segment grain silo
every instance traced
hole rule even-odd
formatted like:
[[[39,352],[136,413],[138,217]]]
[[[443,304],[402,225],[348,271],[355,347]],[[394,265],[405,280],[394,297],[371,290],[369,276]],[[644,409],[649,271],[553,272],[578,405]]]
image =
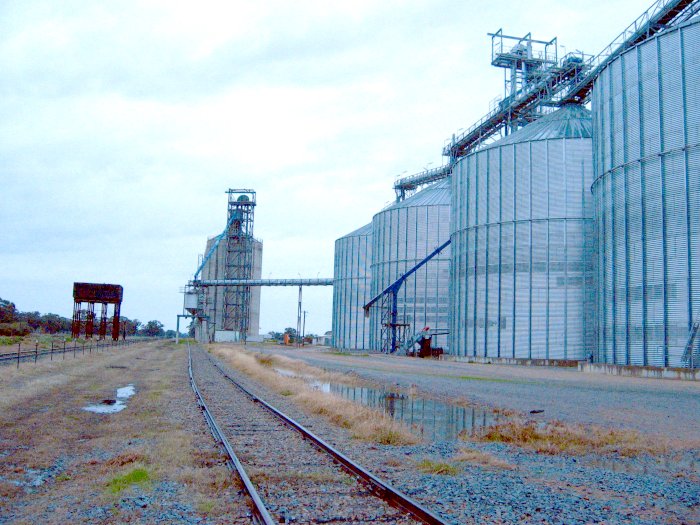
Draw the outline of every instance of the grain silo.
[[[337,240],[335,244],[332,329],[334,347],[349,349],[369,349],[369,319],[365,317],[363,307],[371,298],[371,273],[370,269],[372,250],[372,224],[370,223]]]
[[[205,298],[203,306],[205,318],[199,323],[195,323],[195,338],[201,342],[213,342],[216,338],[216,332],[223,331],[224,317],[224,301],[227,287],[217,286],[204,288]],[[201,280],[226,279],[226,242],[222,240],[201,269]],[[250,287],[250,300],[248,310],[248,329],[247,336],[257,336],[259,332],[260,304],[260,287]],[[261,241],[253,239],[253,254],[252,279],[260,279],[262,272],[262,254],[263,246]],[[220,236],[214,236],[207,239],[205,254],[208,254]]]
[[[372,297],[376,296],[397,279],[421,261],[449,238],[450,198],[450,180],[445,179],[422,190],[406,200],[394,204],[382,210],[373,217],[372,282]],[[448,326],[448,301],[450,256],[448,248],[408,278],[399,291],[397,297],[398,321],[405,326],[407,337],[427,327],[439,330],[446,330]],[[372,307],[370,321],[370,349],[381,350],[382,313],[380,307]],[[433,340],[433,346],[447,347],[447,335],[438,335]]]
[[[458,160],[452,170],[452,260],[450,350],[453,355],[545,359],[585,359],[593,349],[594,262],[593,205],[590,188],[592,182],[591,117],[588,110],[576,105],[567,105],[506,137]]]
[[[594,152],[596,224],[599,246],[598,273],[598,360],[609,363],[660,366],[689,366],[691,361],[684,356],[692,327],[700,318],[700,20],[695,19],[659,34],[630,49],[615,59],[602,70],[594,86],[592,104],[595,137]],[[696,337],[694,348],[698,353]]]

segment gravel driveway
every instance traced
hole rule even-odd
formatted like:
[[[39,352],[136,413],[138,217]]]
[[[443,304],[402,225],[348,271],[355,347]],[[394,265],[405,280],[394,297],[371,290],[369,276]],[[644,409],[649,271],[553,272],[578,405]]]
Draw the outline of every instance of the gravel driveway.
[[[477,364],[429,360],[379,354],[340,355],[327,351],[248,345],[251,350],[280,354],[300,359],[312,365],[339,371],[352,371],[363,377],[382,384],[395,385],[405,388],[415,385],[419,390],[441,398],[462,400],[477,404],[528,413],[532,410],[545,410],[539,417],[578,423],[637,430],[645,434],[659,435],[696,444],[700,443],[700,382],[635,378],[582,373],[574,369]]]

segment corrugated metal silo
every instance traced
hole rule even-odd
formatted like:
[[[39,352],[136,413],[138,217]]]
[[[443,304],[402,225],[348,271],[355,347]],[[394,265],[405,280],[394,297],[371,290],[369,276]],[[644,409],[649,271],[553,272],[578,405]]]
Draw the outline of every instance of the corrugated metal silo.
[[[373,297],[422,260],[440,245],[449,239],[450,195],[451,191],[449,179],[445,179],[422,190],[408,199],[385,208],[373,217],[372,290]],[[432,329],[448,329],[448,305],[450,254],[449,248],[444,250],[405,282],[398,293],[398,321],[409,324],[408,336],[428,326]],[[372,307],[370,322],[370,348],[381,351],[381,310],[377,307]],[[441,335],[433,338],[433,346],[447,347],[447,336]]]
[[[333,301],[332,332],[333,336],[333,346],[337,348],[358,349],[369,349],[369,320],[365,317],[363,307],[371,298],[371,273],[370,268],[372,252],[372,225],[371,223],[337,240],[335,245]]]
[[[598,276],[598,360],[608,363],[662,366],[689,366],[683,357],[692,324],[700,318],[700,18],[675,28],[668,30],[630,49],[610,63],[601,73],[594,86],[592,97],[595,138],[594,149],[596,224],[599,245]]]
[[[592,182],[591,119],[589,110],[571,104],[480,150],[460,159],[452,170],[452,263],[450,349],[454,355],[519,358],[584,359],[591,353],[594,337],[594,273],[593,206],[590,188]]]

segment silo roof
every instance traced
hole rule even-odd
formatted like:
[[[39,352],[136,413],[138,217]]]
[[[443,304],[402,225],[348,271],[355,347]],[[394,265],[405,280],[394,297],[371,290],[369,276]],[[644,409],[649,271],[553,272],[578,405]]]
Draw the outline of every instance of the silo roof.
[[[425,188],[403,201],[391,205],[381,211],[402,208],[420,206],[447,205],[451,205],[451,181],[449,176]]]
[[[340,239],[352,237],[364,236],[371,235],[373,231],[372,223],[363,226],[351,232],[340,238]]]
[[[579,105],[569,104],[556,111],[547,115],[509,135],[489,145],[485,149],[510,144],[543,140],[562,139],[592,138],[593,134],[591,111]]]

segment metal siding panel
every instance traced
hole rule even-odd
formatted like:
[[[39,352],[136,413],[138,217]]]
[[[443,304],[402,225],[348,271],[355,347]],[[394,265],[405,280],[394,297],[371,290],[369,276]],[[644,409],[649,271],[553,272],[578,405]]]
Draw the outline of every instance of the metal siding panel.
[[[476,284],[475,264],[476,256],[475,238],[476,237],[474,228],[467,230],[466,256],[467,266],[467,282],[468,282],[465,300],[466,304],[466,314],[465,325],[467,326],[466,355],[476,355],[474,339],[476,335],[475,330],[475,310],[474,291]]]
[[[543,359],[547,357],[547,312],[548,304],[547,271],[547,257],[548,253],[547,238],[547,231],[548,221],[538,221],[531,224],[532,229],[531,292],[531,307],[530,314],[531,318],[530,335],[532,347],[532,358]]]
[[[566,263],[566,243],[565,220],[558,221],[550,221],[549,228],[549,252],[548,256],[549,284],[549,312],[547,332],[547,338],[549,342],[549,357],[553,359],[563,359],[565,353],[567,298],[567,288],[565,271]]]
[[[504,223],[501,227],[501,290],[500,294],[501,310],[501,320],[500,355],[503,357],[512,357],[513,327],[514,289],[514,261],[513,257],[514,223]]]
[[[501,220],[505,222],[514,220],[515,200],[514,154],[516,149],[512,144],[499,149],[501,153],[501,170],[500,174],[501,180],[501,198],[500,202],[501,210]]]
[[[659,40],[659,75],[661,96],[660,101],[661,121],[664,150],[666,151],[682,147],[685,141],[684,130],[684,106],[678,102],[683,99],[682,86],[682,75],[680,45],[680,31],[675,31]]]
[[[530,200],[531,196],[530,189],[530,151],[529,144],[515,144],[516,151],[515,180],[515,203],[516,209],[515,214],[516,220],[526,220],[530,219]]]
[[[628,323],[627,316],[626,241],[625,205],[626,191],[624,183],[624,170],[617,170],[611,175],[612,221],[612,250],[611,257],[613,272],[612,279],[614,302],[611,306],[613,310],[614,322],[613,329],[614,345],[617,357],[617,364],[628,364],[627,338],[626,336]]]
[[[515,352],[515,358],[530,358],[529,336],[530,310],[529,306],[530,296],[530,288],[529,284],[530,274],[530,222],[515,223],[515,239],[516,243],[515,256],[516,279],[515,288],[515,318],[514,322]]]
[[[681,28],[669,30],[625,53],[602,72],[594,88],[594,121],[612,132],[595,138],[596,176],[598,180],[594,187],[602,253],[600,257],[606,267],[599,270],[598,313],[602,345],[609,347],[607,338],[614,321],[616,351],[625,340],[629,345],[631,364],[641,364],[682,366],[681,355],[686,340],[691,312],[699,304],[697,226],[700,222],[698,211],[700,200],[697,190],[697,144],[700,137],[700,85],[700,19]],[[608,78],[618,70],[621,74],[622,113],[614,111],[618,102],[615,82]],[[623,153],[621,158],[616,152],[611,167],[598,162],[610,150]],[[612,203],[606,204],[611,191],[614,196],[615,221],[610,221]],[[614,266],[608,262],[613,260],[616,276],[613,283],[608,275]],[[619,213],[620,204],[626,205],[626,213]],[[616,223],[614,229],[608,229],[608,222]],[[615,317],[607,314],[614,307]]]

